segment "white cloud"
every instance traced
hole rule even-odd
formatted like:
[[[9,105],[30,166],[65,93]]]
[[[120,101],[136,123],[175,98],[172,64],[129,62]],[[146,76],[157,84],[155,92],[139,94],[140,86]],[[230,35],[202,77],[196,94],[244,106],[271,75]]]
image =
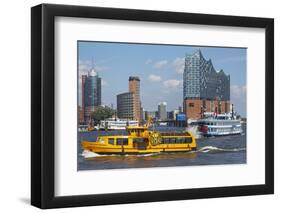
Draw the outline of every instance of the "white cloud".
[[[181,81],[179,80],[174,79],[170,79],[170,80],[163,81],[163,86],[168,89],[175,89],[180,87],[181,83]]]
[[[79,76],[80,75],[88,74],[87,73],[91,68],[91,62],[89,61],[83,61],[79,60],[78,69]]]
[[[231,90],[231,98],[241,98],[245,96],[246,92],[247,89],[245,85],[240,86],[238,85],[231,85],[230,92]]]
[[[234,56],[220,59],[216,60],[216,63],[223,63],[238,62],[244,61],[246,60],[246,56],[244,55],[240,55],[238,56]]]
[[[154,68],[159,69],[160,69],[166,66],[167,64],[168,66],[168,61],[166,60],[160,60],[162,61],[155,62],[153,65]]]
[[[148,80],[152,82],[157,82],[161,81],[161,77],[160,76],[151,74],[150,76],[149,74]]]
[[[152,61],[153,60],[149,59],[145,61],[145,65],[148,65],[152,63]]]
[[[145,62],[146,65],[151,64],[152,64],[152,67],[156,69],[162,69],[168,67],[173,70],[175,70],[178,74],[182,74],[184,72],[185,58],[183,57],[178,57],[173,60],[174,61],[169,62],[168,60],[162,60],[152,63],[152,59],[151,61],[150,59]]]
[[[79,60],[78,68],[79,72],[79,75],[87,74],[92,68],[93,65],[91,61],[87,60]],[[110,68],[106,66],[102,66],[100,65],[94,64],[94,69],[95,71],[100,72],[105,71],[109,69]]]
[[[95,71],[100,72],[105,71],[109,69],[109,67],[105,66],[94,66]]]
[[[234,105],[234,110],[239,114],[243,116],[246,116],[247,112],[246,111],[246,105],[247,87],[244,85],[238,86],[240,85],[231,85],[230,90],[231,95],[230,93],[231,103],[235,104]]]
[[[182,74],[184,71],[185,60],[184,56],[183,58],[178,58],[180,57],[176,58],[172,63],[172,66],[174,66],[176,72],[180,74]]]

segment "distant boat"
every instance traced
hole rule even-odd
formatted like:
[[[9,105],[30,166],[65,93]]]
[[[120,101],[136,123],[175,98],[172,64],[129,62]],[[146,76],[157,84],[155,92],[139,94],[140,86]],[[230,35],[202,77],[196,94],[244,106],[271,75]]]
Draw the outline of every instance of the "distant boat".
[[[208,113],[206,117],[203,118],[191,123],[191,125],[197,125],[198,129],[199,132],[204,136],[224,136],[229,135],[242,134],[243,132],[240,119],[236,119],[236,117],[231,115],[231,113],[227,114],[213,114]]]
[[[78,132],[88,132],[93,131],[98,129],[90,125],[79,125],[78,128]]]
[[[159,126],[167,126],[167,122],[161,122],[160,121]]]
[[[133,127],[139,126],[139,122],[136,120],[119,119],[109,118],[111,119],[102,120],[99,127],[100,130],[126,130],[126,127],[129,126],[135,126]]]
[[[78,128],[78,132],[88,132],[88,125],[79,125]]]

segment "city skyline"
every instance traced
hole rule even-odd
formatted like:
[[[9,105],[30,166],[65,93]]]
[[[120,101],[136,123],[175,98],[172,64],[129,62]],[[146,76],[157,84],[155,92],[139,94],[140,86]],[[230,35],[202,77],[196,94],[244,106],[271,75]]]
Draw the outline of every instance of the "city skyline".
[[[79,60],[79,85],[80,83],[82,74],[89,71],[94,64],[94,68],[98,73],[102,80],[102,104],[109,106],[113,104],[116,109],[116,95],[128,90],[127,80],[129,76],[139,76],[141,81],[140,97],[144,110],[149,111],[156,111],[159,102],[167,102],[167,111],[172,111],[182,105],[183,89],[182,83],[184,66],[184,59],[186,54],[192,54],[199,48],[206,59],[211,59],[214,66],[217,71],[223,69],[225,73],[231,76],[230,91],[231,102],[234,103],[237,112],[243,116],[246,116],[246,48],[198,47],[167,45],[157,45],[137,44],[119,43],[97,42],[78,42]],[[81,105],[81,91],[79,91],[79,105]]]

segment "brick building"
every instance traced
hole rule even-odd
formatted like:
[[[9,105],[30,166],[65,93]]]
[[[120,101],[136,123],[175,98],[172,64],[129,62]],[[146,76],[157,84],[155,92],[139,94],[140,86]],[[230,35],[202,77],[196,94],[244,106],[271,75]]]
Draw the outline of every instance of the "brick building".
[[[130,76],[129,79],[129,92],[133,93],[134,94],[133,98],[134,114],[134,119],[140,121],[142,117],[141,114],[141,109],[140,92],[140,81],[139,77],[135,76]]]

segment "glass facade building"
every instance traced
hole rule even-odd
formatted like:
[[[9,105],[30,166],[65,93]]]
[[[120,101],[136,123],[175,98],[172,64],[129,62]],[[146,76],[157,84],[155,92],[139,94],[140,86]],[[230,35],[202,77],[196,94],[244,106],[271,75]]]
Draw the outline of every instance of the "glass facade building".
[[[91,71],[88,75],[85,80],[84,87],[85,87],[84,92],[84,106],[87,107],[91,107],[100,106],[101,104],[101,79],[95,72]]]
[[[100,106],[101,106],[101,79],[96,72],[92,69],[88,74],[89,75],[82,75],[82,109],[84,116],[84,121],[87,122],[91,119],[91,114],[95,109],[95,107]]]
[[[117,114],[118,118],[127,119],[133,120],[134,118],[134,95],[136,95],[132,92],[124,92],[126,93],[118,94],[117,97]]]
[[[214,68],[211,59],[206,60],[203,56],[200,50],[197,50],[194,54],[190,55],[186,55],[185,60],[185,66],[183,76],[183,96],[184,100],[189,99],[217,100],[224,101],[230,101],[230,76],[225,74],[223,70],[217,71]]]

